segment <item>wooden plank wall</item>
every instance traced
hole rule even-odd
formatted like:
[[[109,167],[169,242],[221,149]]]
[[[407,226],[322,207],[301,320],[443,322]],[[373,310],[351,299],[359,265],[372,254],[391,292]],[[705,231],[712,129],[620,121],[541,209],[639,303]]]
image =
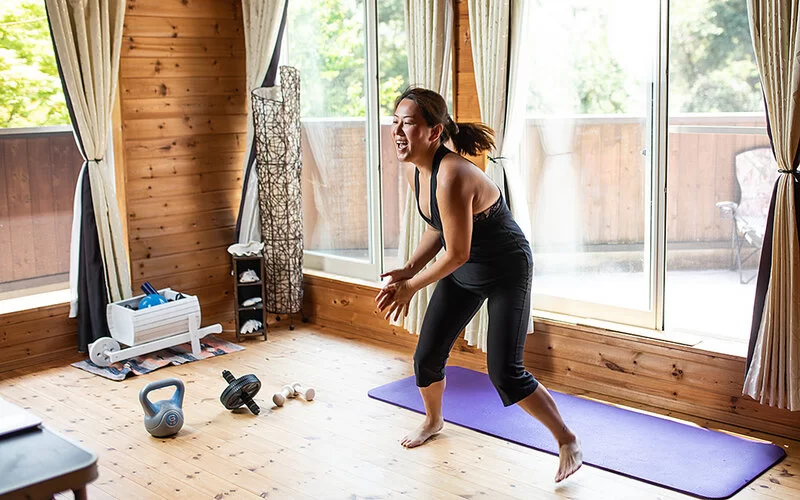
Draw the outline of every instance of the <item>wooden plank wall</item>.
[[[120,65],[120,97],[125,165],[130,257],[134,292],[145,279],[158,288],[167,286],[197,295],[200,299],[204,325],[215,322],[230,323],[233,318],[232,279],[230,275],[230,257],[226,249],[233,241],[241,190],[246,128],[246,96],[244,40],[240,0],[128,0]]]
[[[525,366],[547,387],[575,394],[642,406],[666,415],[674,413],[693,416],[702,424],[708,421],[800,439],[800,428],[796,413],[760,405],[748,397],[741,396],[744,376],[744,360],[738,357],[698,351],[689,347],[589,328],[537,321],[535,334],[528,336],[525,349]],[[389,324],[374,307],[377,286],[349,283],[319,275],[305,276],[305,309],[312,323],[336,328],[353,334],[408,347],[411,353],[418,337]],[[484,353],[467,345],[462,336],[454,348],[473,355],[482,368],[486,369]]]
[[[0,136],[0,283],[4,283],[66,273],[69,271],[69,254],[75,186],[83,160],[78,150],[72,132],[52,132]]]
[[[454,110],[455,120],[459,122],[473,122],[480,121],[480,111],[472,56],[471,41],[469,29],[469,18],[467,0],[455,0],[454,5],[455,32],[454,41],[454,83],[453,87],[454,97]]]
[[[77,321],[68,318],[70,304],[60,304],[51,306],[0,315],[0,373],[20,368],[41,364],[58,359],[68,363],[84,357],[76,352],[77,338]]]

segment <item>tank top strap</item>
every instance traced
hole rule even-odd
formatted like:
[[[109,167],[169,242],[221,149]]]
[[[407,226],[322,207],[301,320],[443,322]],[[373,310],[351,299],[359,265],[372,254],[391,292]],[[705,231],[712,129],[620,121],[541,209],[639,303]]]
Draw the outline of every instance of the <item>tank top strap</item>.
[[[432,225],[432,221],[425,216],[421,209],[419,202],[420,183],[419,180],[419,170],[415,168],[415,174],[414,178],[415,182],[415,195],[418,212],[424,221],[430,225]]]
[[[431,218],[434,222],[434,227],[441,228],[442,226],[438,203],[436,196],[437,186],[437,175],[441,161],[445,155],[451,152],[446,146],[441,145],[437,150],[434,156],[432,167],[431,180],[430,187],[431,185],[430,195],[431,199],[430,203],[431,209]]]

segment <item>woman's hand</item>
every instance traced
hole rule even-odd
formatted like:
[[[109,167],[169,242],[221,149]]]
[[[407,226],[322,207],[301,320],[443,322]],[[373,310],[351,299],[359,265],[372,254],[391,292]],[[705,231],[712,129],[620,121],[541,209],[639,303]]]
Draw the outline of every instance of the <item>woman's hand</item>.
[[[387,277],[390,278],[387,284],[394,283],[400,281],[407,280],[413,277],[415,274],[413,270],[405,267],[392,270],[384,273],[380,275],[381,280]]]
[[[405,317],[408,312],[409,303],[417,290],[410,285],[408,279],[404,279],[399,281],[391,282],[383,287],[376,297],[377,306],[381,311],[385,311],[385,319],[397,321],[400,317]]]

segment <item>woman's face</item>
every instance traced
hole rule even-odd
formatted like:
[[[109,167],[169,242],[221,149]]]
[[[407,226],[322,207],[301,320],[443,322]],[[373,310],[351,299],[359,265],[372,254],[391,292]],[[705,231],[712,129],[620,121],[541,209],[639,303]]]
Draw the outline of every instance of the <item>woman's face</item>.
[[[403,99],[396,108],[393,119],[392,132],[396,148],[396,154],[399,161],[406,162],[412,162],[430,149],[434,142],[438,140],[441,131],[437,132],[435,127],[429,126],[422,115],[418,106],[415,102],[408,99]]]

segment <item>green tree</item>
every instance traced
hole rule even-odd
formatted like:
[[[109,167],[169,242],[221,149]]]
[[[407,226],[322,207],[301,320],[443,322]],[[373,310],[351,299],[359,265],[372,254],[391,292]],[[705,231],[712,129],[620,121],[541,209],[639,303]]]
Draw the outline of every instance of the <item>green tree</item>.
[[[759,77],[754,59],[747,12],[746,0],[670,0],[669,103],[671,112],[728,112],[759,111],[763,109]],[[588,113],[636,113],[647,105],[642,87],[647,81],[639,81],[633,73],[644,74],[634,67],[627,70],[615,58],[608,42],[609,30],[608,6],[577,1],[548,23],[561,23],[557,32],[563,35],[562,48],[554,62],[548,58],[553,49],[549,45],[543,48],[543,53],[532,50],[535,55],[528,60],[534,69],[528,100],[528,112],[541,113],[563,112]],[[551,4],[538,2],[534,8],[543,9]]]
[[[290,2],[287,32],[288,63],[298,68],[301,74],[302,95],[301,99],[302,115],[306,117],[365,117],[365,81],[366,59],[364,35],[365,9],[364,0],[308,0]],[[382,0],[379,4],[378,38],[379,42],[379,98],[382,116],[392,115],[393,101],[399,90],[407,84],[408,77],[403,10],[403,2],[399,0]]]
[[[392,116],[394,111],[394,102],[396,98],[413,81],[409,83],[408,68],[407,35],[405,25],[404,2],[400,0],[383,0],[378,3],[378,45],[379,67],[379,99],[381,110],[381,116]]]
[[[577,55],[577,65],[580,69],[581,78],[577,81],[576,88],[580,101],[580,112],[587,114],[605,114],[624,113],[634,111],[629,108],[632,93],[627,89],[628,79],[622,67],[614,57],[609,49],[606,35],[604,30],[598,38],[582,46]]]
[[[43,2],[31,0],[4,0],[0,8],[0,128],[23,127],[69,124],[69,117],[56,64]]]
[[[763,107],[759,75],[755,64],[745,0],[675,0],[671,2],[670,87],[670,107],[672,112],[722,112],[761,111]]]
[[[365,61],[363,23],[363,2],[342,0],[290,1],[287,31],[289,62],[300,71],[302,91],[301,103],[303,116],[310,117],[343,116],[364,116],[364,67]]]
[[[527,62],[532,70],[527,100],[527,112],[539,114],[566,113],[588,114],[623,113],[638,111],[632,97],[638,97],[637,82],[633,81],[616,58],[609,44],[608,36],[609,24],[607,6],[593,3],[572,4],[568,16],[562,15],[543,21],[539,18],[536,22],[550,23],[546,29],[556,31],[561,39],[551,42],[546,35],[535,28],[531,31],[532,43],[537,46],[530,50]],[[557,51],[552,45],[561,46]],[[541,15],[535,10],[533,16]],[[557,27],[551,23],[561,23]]]

